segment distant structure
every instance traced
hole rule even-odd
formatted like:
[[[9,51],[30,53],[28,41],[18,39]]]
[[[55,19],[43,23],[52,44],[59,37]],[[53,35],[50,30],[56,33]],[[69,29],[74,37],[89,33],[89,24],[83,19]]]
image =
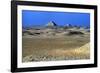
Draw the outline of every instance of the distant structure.
[[[68,28],[72,28],[74,27],[70,24],[65,24],[64,28],[66,29]]]
[[[54,27],[57,27],[57,24],[53,21],[51,21],[45,26],[50,28]]]
[[[69,24],[64,25],[68,27],[71,25]]]

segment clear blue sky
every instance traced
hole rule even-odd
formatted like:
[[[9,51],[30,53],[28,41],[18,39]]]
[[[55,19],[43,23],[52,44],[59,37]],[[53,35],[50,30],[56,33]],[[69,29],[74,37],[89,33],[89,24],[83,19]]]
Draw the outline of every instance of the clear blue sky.
[[[66,24],[70,24],[75,25],[82,26],[86,27],[84,26],[90,26],[90,14],[88,13],[82,13],[68,12],[58,12],[44,11],[40,11],[26,10],[22,10],[22,24],[24,27],[39,26],[45,26],[48,22],[53,21],[57,24],[61,26],[65,25]]]

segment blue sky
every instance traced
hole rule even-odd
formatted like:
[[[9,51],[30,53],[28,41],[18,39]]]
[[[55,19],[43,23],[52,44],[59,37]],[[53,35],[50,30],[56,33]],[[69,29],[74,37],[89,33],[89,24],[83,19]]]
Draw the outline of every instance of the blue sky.
[[[63,26],[67,24],[70,24],[80,26],[85,26],[83,27],[88,26],[90,26],[90,14],[88,13],[82,13],[68,12],[58,12],[44,11],[40,11],[26,10],[22,10],[22,25],[25,27],[40,26],[45,26],[48,22],[53,21],[57,24],[61,26]]]

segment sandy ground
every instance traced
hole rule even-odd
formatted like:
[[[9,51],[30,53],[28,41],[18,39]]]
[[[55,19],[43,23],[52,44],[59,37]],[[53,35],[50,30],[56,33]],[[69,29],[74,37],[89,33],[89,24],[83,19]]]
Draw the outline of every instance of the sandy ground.
[[[90,57],[90,47],[89,40],[90,42],[89,37],[90,39],[89,34],[83,34],[85,35],[80,35],[60,36],[58,35],[55,37],[50,36],[46,37],[43,36],[39,37],[41,36],[37,37],[30,37],[32,36],[28,37],[30,36],[24,37],[22,39],[22,54],[23,58],[22,61],[24,62],[39,61],[52,61],[56,60],[54,61],[61,60],[70,60],[85,59],[89,59]]]

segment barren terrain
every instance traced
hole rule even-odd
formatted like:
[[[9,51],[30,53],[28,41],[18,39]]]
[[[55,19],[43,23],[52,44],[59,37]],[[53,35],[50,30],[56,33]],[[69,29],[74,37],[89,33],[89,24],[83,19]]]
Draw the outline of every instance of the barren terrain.
[[[85,59],[89,59],[90,57],[90,32],[87,30],[82,28],[78,29],[79,28],[62,29],[54,29],[46,28],[44,29],[31,29],[25,30],[23,31],[22,46],[22,57],[23,62],[40,61],[52,61],[56,60],[54,61],[63,60],[72,60]]]

